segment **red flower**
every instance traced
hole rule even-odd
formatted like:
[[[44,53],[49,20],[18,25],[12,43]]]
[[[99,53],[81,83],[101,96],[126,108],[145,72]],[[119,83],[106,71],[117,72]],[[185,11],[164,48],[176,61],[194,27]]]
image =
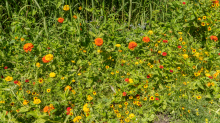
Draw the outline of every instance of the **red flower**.
[[[173,73],[173,70],[170,70],[171,73]]]
[[[214,42],[218,41],[218,37],[212,35],[210,38],[210,39],[216,41]]]
[[[165,68],[161,65],[159,66],[161,70],[162,69]]]
[[[69,115],[71,110],[71,107],[67,107],[67,113],[65,114]]]
[[[124,91],[122,95],[125,96],[126,96],[127,93],[125,92]]]
[[[168,54],[165,52],[163,52],[162,55],[165,56]]]
[[[4,69],[8,69],[7,65],[6,67],[5,65]]]
[[[26,78],[25,82],[29,82],[28,78],[27,80]]]
[[[4,78],[2,74],[1,78]]]
[[[217,54],[220,55],[220,53]]]
[[[163,43],[168,43],[168,41],[167,40],[163,40]]]
[[[48,49],[50,49],[49,46]]]
[[[147,75],[147,78],[150,78],[150,75]]]
[[[120,65],[123,66],[123,64]]]
[[[211,76],[208,77],[211,79],[213,79],[213,77]]]
[[[184,6],[186,3],[187,2],[183,2]]]
[[[177,47],[180,49],[183,47],[179,46]]]
[[[126,78],[125,81],[128,82],[129,82],[129,78]]]
[[[19,82],[16,80],[15,79],[14,84],[17,84]]]
[[[33,85],[35,85],[35,82],[33,82]]]
[[[58,18],[58,22],[61,23],[63,23],[64,19],[65,18],[60,18],[62,17]]]
[[[154,99],[159,100],[159,98],[157,97]]]

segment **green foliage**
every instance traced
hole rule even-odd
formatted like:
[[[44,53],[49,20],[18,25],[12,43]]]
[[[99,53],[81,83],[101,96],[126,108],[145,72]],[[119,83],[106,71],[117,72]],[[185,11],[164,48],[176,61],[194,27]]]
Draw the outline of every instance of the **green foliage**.
[[[170,121],[177,122],[219,122],[219,79],[220,67],[219,35],[219,9],[218,4],[211,1],[203,0],[196,2],[191,0],[181,1],[164,0],[160,1],[147,0],[113,1],[99,1],[95,0],[79,2],[52,0],[46,2],[34,0],[21,1],[15,5],[15,1],[4,0],[0,2],[0,27],[0,76],[0,119],[4,122],[33,122],[37,123],[56,122],[116,122],[155,122],[158,114],[163,113],[170,116]],[[98,40],[103,40],[103,44],[99,44]],[[64,20],[58,20],[61,16]]]

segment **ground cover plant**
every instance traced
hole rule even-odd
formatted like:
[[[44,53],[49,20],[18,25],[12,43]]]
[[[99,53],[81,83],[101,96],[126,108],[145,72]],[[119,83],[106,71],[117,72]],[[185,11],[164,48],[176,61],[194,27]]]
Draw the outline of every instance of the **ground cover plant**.
[[[14,5],[17,1],[3,0],[0,7],[1,20],[0,31],[0,77],[0,116],[1,122],[28,122],[43,123],[58,122],[65,123],[69,122],[94,123],[102,122],[107,123],[129,122],[135,123],[158,122],[158,115],[169,117],[169,122],[187,122],[210,123],[219,122],[219,100],[220,96],[219,79],[220,67],[219,33],[220,29],[219,0],[182,0],[176,1],[172,0],[156,1],[132,0],[96,1],[92,0],[83,2],[73,1],[52,0],[47,2],[32,0],[21,1]]]

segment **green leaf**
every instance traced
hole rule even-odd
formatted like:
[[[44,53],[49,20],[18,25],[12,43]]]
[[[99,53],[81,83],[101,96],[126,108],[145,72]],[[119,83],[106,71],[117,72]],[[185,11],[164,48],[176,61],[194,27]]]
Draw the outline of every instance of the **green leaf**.
[[[47,121],[44,119],[40,119],[42,118],[38,119],[33,123],[45,123]]]
[[[19,113],[26,112],[30,110],[30,107],[21,107],[19,111]]]

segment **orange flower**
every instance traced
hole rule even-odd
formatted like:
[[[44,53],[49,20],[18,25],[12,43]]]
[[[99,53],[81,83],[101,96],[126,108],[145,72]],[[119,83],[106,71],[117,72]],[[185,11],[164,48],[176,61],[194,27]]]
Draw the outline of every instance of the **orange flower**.
[[[69,86],[66,86],[64,90],[66,91],[67,90],[71,90],[72,89],[71,86],[67,85]]]
[[[77,19],[77,16],[75,15],[72,17],[75,19]]]
[[[97,46],[101,46],[103,43],[103,39],[101,38],[97,38],[95,39],[95,43]]]
[[[62,17],[58,18],[58,22],[61,23],[63,23],[64,19],[65,18],[60,18]]]
[[[131,51],[131,48],[133,51],[136,46],[137,48],[137,43],[133,41],[131,42],[130,42],[128,47]]]
[[[146,42],[146,43],[150,42],[150,38],[146,36],[147,37],[143,37],[142,41]]]
[[[43,111],[46,112],[44,113],[49,112],[50,108],[49,106],[45,106],[43,109]]]
[[[218,41],[218,37],[212,35],[210,38],[210,39],[216,41],[214,42]]]
[[[31,51],[33,47],[34,49],[34,45],[31,43],[26,43],[23,48],[27,54],[28,51],[32,52]]]

